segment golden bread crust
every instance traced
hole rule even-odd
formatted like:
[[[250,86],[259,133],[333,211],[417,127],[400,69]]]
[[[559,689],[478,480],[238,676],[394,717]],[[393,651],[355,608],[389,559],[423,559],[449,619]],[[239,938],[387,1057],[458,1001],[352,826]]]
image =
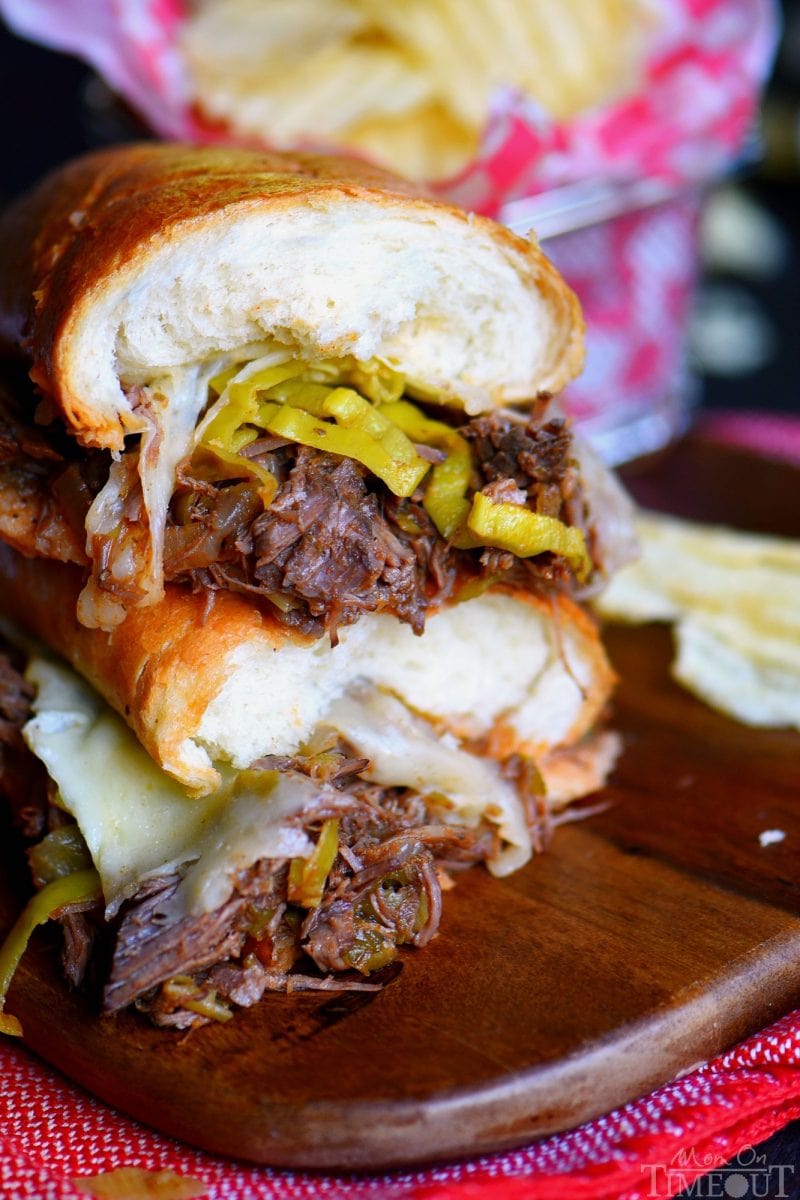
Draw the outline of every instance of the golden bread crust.
[[[76,615],[77,598],[83,582],[82,572],[72,565],[23,557],[0,543],[0,590],[3,614],[63,656],[123,716],[153,758],[171,773],[183,778],[192,790],[206,791],[218,781],[217,773],[210,767],[191,769],[183,745],[196,731],[206,707],[223,685],[226,655],[245,639],[257,634],[276,650],[288,640],[307,641],[257,611],[248,601],[229,593],[218,593],[212,606],[206,604],[205,598],[178,587],[168,588],[164,601],[156,607],[133,610],[121,627],[109,633],[79,625]]]
[[[212,604],[187,589],[171,586],[157,606],[132,611],[122,625],[109,633],[79,625],[74,611],[82,582],[82,570],[72,565],[24,557],[0,543],[0,606],[3,614],[62,655],[123,716],[153,758],[194,792],[209,791],[219,779],[211,764],[197,762],[186,743],[196,736],[206,709],[225,684],[231,654],[239,648],[265,647],[274,653],[289,645],[312,646],[312,640],[279,624],[242,597],[228,592],[217,593]],[[579,716],[562,744],[577,743],[600,718],[615,681],[593,618],[566,596],[544,601],[520,590],[509,594],[552,619],[556,636],[567,629],[590,679]],[[522,745],[510,730],[497,727],[487,737],[487,752],[501,758],[521,751],[539,757],[543,747]]]
[[[464,222],[477,222],[505,252],[521,257],[530,278],[552,310],[562,336],[551,348],[543,376],[550,391],[558,390],[581,369],[583,324],[577,300],[539,248],[485,218],[475,217],[429,196],[419,187],[360,160],[301,154],[260,153],[237,149],[147,143],[100,151],[59,169],[0,218],[0,350],[29,356],[33,381],[58,405],[72,431],[85,444],[121,450],[125,433],[133,430],[130,414],[98,414],[73,387],[71,355],[76,328],[120,272],[130,270],[151,247],[181,238],[183,232],[218,223],[222,214],[258,210],[295,209],[314,197],[360,198],[382,206],[392,205],[454,215]]]

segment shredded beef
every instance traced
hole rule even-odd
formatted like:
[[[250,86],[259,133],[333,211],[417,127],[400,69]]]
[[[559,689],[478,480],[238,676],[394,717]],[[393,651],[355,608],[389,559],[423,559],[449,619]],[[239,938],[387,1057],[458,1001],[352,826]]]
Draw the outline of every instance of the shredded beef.
[[[421,634],[429,609],[439,607],[461,586],[477,579],[542,592],[575,587],[572,571],[564,560],[548,553],[521,560],[505,551],[455,549],[438,533],[422,504],[424,486],[410,498],[397,498],[358,462],[264,435],[242,451],[274,476],[278,490],[265,510],[257,481],[225,478],[225,465],[201,455],[180,465],[164,544],[164,577],[212,596],[220,589],[245,593],[282,623],[317,637],[327,630],[335,643],[338,629],[368,612],[389,611]],[[5,392],[0,391],[0,469],[39,511],[35,542],[40,555],[86,563],[84,526],[89,507],[113,471],[123,477],[122,536],[95,535],[92,546],[92,573],[97,587],[128,607],[142,600],[134,564],[146,558],[146,526],[137,471],[139,449],[134,443],[115,465],[106,452],[80,449],[57,422],[43,428],[34,424]],[[476,467],[473,483],[497,500],[510,500],[588,530],[589,525],[567,425],[562,419],[543,420],[544,405],[525,418],[504,411],[462,422],[457,429],[472,445]],[[431,461],[441,459],[441,451],[420,448]]]
[[[62,958],[62,967],[65,977],[72,987],[78,986],[85,976],[92,945],[92,939],[89,923],[83,913],[63,915],[60,922],[63,935]]]
[[[52,424],[45,428],[36,425],[11,394],[4,381],[0,381],[0,490],[8,497],[14,497],[19,503],[19,511],[25,514],[30,553],[46,558],[85,563],[85,519],[93,494],[76,506],[72,489],[60,482],[82,474],[107,476],[109,457],[105,452],[86,450],[70,442],[60,424]],[[17,389],[22,395],[26,389],[26,381],[18,381]],[[6,509],[13,514],[16,504]]]
[[[569,470],[571,447],[571,436],[564,420],[554,419],[541,426],[530,420],[527,424],[513,421],[505,414],[496,413],[477,418],[461,429],[461,434],[472,441],[483,477],[488,482],[506,478],[514,480],[520,488],[529,493],[534,485],[541,487],[561,481]]]
[[[238,928],[236,919],[247,902],[241,894],[236,894],[220,908],[210,913],[174,920],[163,920],[161,914],[166,902],[178,886],[179,878],[175,876],[161,882],[160,889],[138,898],[124,913],[117,932],[111,970],[103,995],[103,1004],[106,1011],[117,1011],[133,1003],[141,994],[177,974],[187,974],[239,954],[244,941],[244,932]]]
[[[63,914],[59,919],[63,934],[62,965],[66,979],[75,988],[80,985],[85,977],[95,943],[98,927],[102,922],[102,905],[97,905],[88,911],[75,911]]]
[[[63,934],[62,962],[66,978],[74,987],[87,982],[101,990],[104,1011],[115,1012],[132,1005],[159,1026],[184,1030],[230,1015],[232,1008],[251,1006],[267,992],[373,990],[383,985],[368,980],[394,959],[402,945],[425,946],[435,934],[440,922],[442,877],[490,858],[498,847],[497,829],[484,823],[472,829],[447,825],[419,792],[364,782],[359,775],[369,764],[336,736],[314,755],[264,759],[252,768],[299,773],[319,781],[319,794],[313,805],[293,818],[314,842],[329,818],[338,821],[338,847],[318,906],[308,909],[289,901],[289,859],[261,860],[235,876],[230,897],[212,912],[192,914],[180,899],[181,872],[149,879],[109,923],[99,902],[75,904],[59,918]],[[527,778],[523,762],[509,761],[507,775],[514,783],[535,793],[539,781]],[[44,828],[54,829],[71,820],[55,803],[50,789]],[[26,695],[10,698],[9,706],[22,716]],[[531,810],[532,823],[542,817]]]
[[[432,843],[428,830],[423,828],[401,833],[362,848],[357,855],[359,866],[355,873],[349,862],[330,880],[322,904],[310,912],[303,925],[304,949],[322,970],[340,971],[352,967],[375,969],[369,965],[377,959],[379,965],[393,957],[397,946],[403,944],[426,945],[437,931],[441,914],[441,890],[435,867],[436,844],[447,843],[449,833],[462,850],[470,844],[474,850],[475,840],[465,831],[437,829]]]
[[[539,425],[534,417],[526,424],[514,422],[505,414],[496,413],[472,421],[461,431],[473,444],[483,480],[490,485],[506,480],[512,480],[524,495],[527,506],[536,511],[559,518],[569,524],[582,525],[585,519],[580,491],[579,474],[572,456],[571,435],[568,425],[561,417]]]
[[[353,461],[301,447],[287,482],[281,486],[271,506],[255,520],[252,529],[255,559],[254,576],[260,586],[272,592],[287,592],[304,600],[312,617],[330,616],[332,625],[352,623],[361,613],[391,606],[400,618],[418,626],[426,603],[420,591],[413,553],[394,532],[381,513],[378,495],[368,489],[365,469]]]
[[[321,905],[306,911],[287,902],[288,862],[263,860],[239,875],[233,895],[222,908],[211,914],[169,916],[169,901],[178,886],[177,876],[145,889],[127,905],[118,925],[109,980],[104,993],[104,1007],[111,1012],[133,1003],[158,1024],[183,1029],[207,1022],[206,1004],[223,1002],[244,1008],[258,1001],[266,991],[365,989],[364,977],[389,962],[402,944],[425,945],[436,933],[442,911],[438,869],[458,869],[486,859],[495,847],[495,835],[486,829],[470,830],[429,823],[425,802],[417,792],[379,787],[339,774],[336,788],[329,785],[311,811],[300,818],[306,831],[315,838],[324,821],[334,815],[339,821],[339,851],[327,879]],[[186,1003],[187,987],[193,998],[190,1008]],[[344,752],[343,763],[357,762]]]
[[[271,471],[278,483],[276,495],[264,511],[254,483],[216,484],[194,474],[187,463],[179,471],[180,505],[173,504],[172,523],[166,534],[165,571],[166,578],[190,583],[196,589],[241,591],[268,604],[281,622],[316,635],[327,629],[335,643],[337,627],[355,622],[363,613],[388,610],[421,634],[428,609],[440,606],[460,584],[482,576],[512,586],[569,588],[573,583],[570,567],[549,553],[521,561],[505,551],[456,550],[440,536],[422,504],[422,492],[410,498],[397,498],[355,461],[265,437],[247,448],[249,456]],[[458,431],[473,444],[480,478],[476,481],[494,500],[515,502],[574,524],[586,523],[567,424],[558,418],[541,425],[536,414],[525,423],[503,412],[465,422]]]
[[[187,523],[168,527],[165,545],[165,576],[191,583],[195,589],[229,589],[279,604],[273,610],[283,623],[317,635],[327,628],[335,641],[337,626],[354,622],[364,612],[391,607],[399,617],[421,630],[428,601],[424,591],[425,575],[414,551],[381,512],[382,497],[368,487],[365,470],[353,461],[301,447],[281,447],[275,473],[282,481],[270,506],[265,511],[253,484],[214,487],[203,480],[189,505]],[[191,477],[184,468],[183,485],[191,487]]]
[[[165,533],[165,573],[169,579],[200,571],[225,562],[226,558],[252,552],[252,538],[250,532],[254,521],[263,508],[260,498],[252,485],[240,484],[217,490],[205,483],[210,503],[203,504],[202,499],[193,507],[192,519],[185,524],[169,526]]]

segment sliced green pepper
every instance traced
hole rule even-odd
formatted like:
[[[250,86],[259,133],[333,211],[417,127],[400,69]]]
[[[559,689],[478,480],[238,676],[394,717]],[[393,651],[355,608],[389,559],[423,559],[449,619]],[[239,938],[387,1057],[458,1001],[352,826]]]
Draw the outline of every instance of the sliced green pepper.
[[[15,1036],[21,1036],[23,1031],[19,1020],[3,1011],[6,997],[14,974],[31,936],[38,925],[44,924],[67,905],[101,899],[102,893],[100,879],[96,870],[90,868],[55,878],[32,897],[7,936],[0,950],[0,1032]]]
[[[189,976],[176,976],[164,983],[163,990],[168,1000],[209,1020],[225,1023],[233,1018],[233,1012],[224,1002],[218,999],[216,989],[206,991]]]
[[[321,903],[326,881],[338,851],[338,837],[339,823],[338,819],[329,819],[323,823],[318,840],[310,858],[296,858],[291,861],[288,880],[287,897],[288,901],[308,909],[318,907]]]
[[[354,926],[355,938],[353,944],[346,953],[348,963],[363,974],[368,975],[384,966],[396,957],[398,945],[411,943],[429,919],[429,908],[427,895],[423,892],[419,895],[413,915],[403,911],[407,902],[407,897],[404,893],[404,879],[402,873],[385,876],[356,909]],[[382,904],[396,911],[396,921],[392,935],[376,920],[370,897],[377,891],[382,892]]]
[[[302,374],[307,368],[307,364],[297,360],[262,369],[241,382],[230,382],[223,393],[224,401],[203,430],[201,442],[227,450],[232,450],[234,436],[241,426],[250,422],[256,417],[260,394],[281,383]]]
[[[411,496],[431,466],[425,460],[415,455],[416,462],[398,461],[378,438],[358,427],[345,427],[325,422],[297,407],[263,404],[258,417],[268,431],[301,444],[359,461],[384,482],[393,493],[399,496]]]
[[[363,974],[368,975],[380,969],[396,958],[398,952],[397,946],[391,939],[377,924],[359,920],[356,925],[355,940],[345,956],[349,965]]]
[[[51,831],[38,843],[29,850],[28,855],[29,864],[34,881],[39,886],[43,886],[58,878],[67,876],[92,867],[91,856],[77,824],[66,824]]]
[[[468,442],[448,425],[425,416],[416,406],[405,400],[381,405],[378,411],[394,423],[413,441],[441,449],[448,455],[444,462],[433,467],[426,489],[424,506],[441,535],[458,548],[472,548],[481,543],[472,538],[465,527],[470,511],[470,503],[467,497],[473,470],[472,454]]]
[[[583,532],[578,528],[568,526],[555,518],[534,512],[521,505],[506,502],[494,503],[482,491],[474,495],[467,526],[483,543],[506,550],[518,557],[524,558],[550,551],[568,560],[580,583],[585,581],[592,567]]]

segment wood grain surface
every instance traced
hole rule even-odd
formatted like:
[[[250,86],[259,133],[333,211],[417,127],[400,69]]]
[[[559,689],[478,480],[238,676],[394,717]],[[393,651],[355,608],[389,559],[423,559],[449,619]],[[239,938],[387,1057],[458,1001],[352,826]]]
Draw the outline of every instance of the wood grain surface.
[[[427,950],[407,952],[384,991],[328,997],[302,995],[270,997],[224,1026],[203,1029],[187,1037],[157,1031],[135,1016],[97,1017],[83,996],[68,993],[59,980],[53,931],[37,935],[13,985],[8,1009],[22,1017],[29,1046],[92,1092],[156,1128],[204,1148],[273,1165],[327,1168],[375,1168],[496,1150],[575,1125],[643,1093],[724,1049],[800,1002],[800,734],[744,729],[703,706],[669,680],[670,636],[661,628],[609,630],[610,651],[621,678],[612,724],[624,734],[625,750],[598,815],[558,830],[550,851],[507,880],[473,869],[446,898],[441,933]],[[634,491],[649,504],[745,527],[800,534],[800,471],[692,441],[629,478]],[[18,906],[19,869],[8,864],[0,884],[0,924],[8,925]],[[762,848],[757,834],[768,827],[786,831],[785,841]]]

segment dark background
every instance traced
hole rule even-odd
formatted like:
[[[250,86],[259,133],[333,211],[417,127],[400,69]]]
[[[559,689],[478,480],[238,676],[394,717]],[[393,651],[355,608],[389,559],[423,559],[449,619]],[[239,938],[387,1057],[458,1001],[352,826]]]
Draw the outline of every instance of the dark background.
[[[765,409],[800,412],[797,380],[800,375],[800,271],[800,0],[784,4],[785,30],[776,69],[763,110],[761,160],[725,185],[725,198],[741,203],[738,231],[740,247],[757,246],[755,221],[763,241],[765,227],[779,251],[768,271],[755,248],[754,257],[713,248],[710,233],[705,240],[707,264],[693,334],[695,363],[702,379],[702,405],[707,408]],[[146,135],[135,119],[114,104],[84,64],[16,39],[0,22],[0,111],[4,116],[0,138],[0,202],[4,202],[34,183],[45,171],[87,149],[125,137]],[[795,1122],[759,1148],[767,1163],[798,1168],[787,1176],[788,1200],[800,1200],[800,1122]],[[750,357],[741,354],[735,372],[712,346],[722,324],[724,346],[727,319],[729,338],[741,329],[752,344]],[[754,1177],[743,1197],[779,1195],[763,1173]],[[717,1195],[743,1194],[725,1191],[725,1170],[715,1180]],[[726,1173],[738,1176],[734,1189],[743,1176],[734,1162]],[[686,1196],[712,1194],[690,1189]]]

